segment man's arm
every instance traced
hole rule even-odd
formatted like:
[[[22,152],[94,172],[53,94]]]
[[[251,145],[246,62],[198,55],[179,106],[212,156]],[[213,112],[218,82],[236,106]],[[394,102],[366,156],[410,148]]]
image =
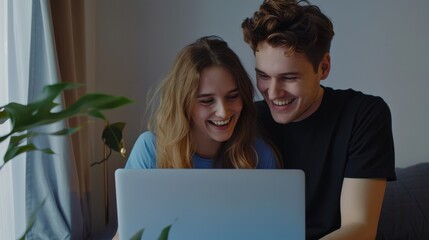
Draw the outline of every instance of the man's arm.
[[[340,208],[341,212],[341,227],[337,230],[325,236],[321,239],[360,239],[375,239],[377,232],[378,222],[381,210],[384,194],[386,187],[386,179],[361,179],[345,178],[343,184],[342,188]]]
[[[114,240],[119,240],[119,235],[117,230],[113,238],[111,239]]]

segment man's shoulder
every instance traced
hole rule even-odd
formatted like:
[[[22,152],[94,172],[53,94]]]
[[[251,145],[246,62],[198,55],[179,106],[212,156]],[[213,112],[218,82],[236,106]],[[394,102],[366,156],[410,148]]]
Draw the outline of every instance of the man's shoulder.
[[[325,111],[330,113],[331,117],[335,117],[342,118],[341,123],[360,122],[374,122],[379,123],[391,121],[391,113],[388,105],[382,97],[364,93],[353,89],[338,90],[329,89],[325,92],[329,93],[325,96],[328,96],[324,107]],[[346,121],[348,118],[350,121]]]
[[[378,97],[365,93],[364,93],[361,91],[350,88],[346,89],[336,89],[329,87],[324,87],[325,92],[326,94],[335,98],[363,98],[368,97],[372,98],[373,97]]]
[[[347,107],[359,108],[359,106],[376,105],[380,105],[387,106],[383,98],[379,96],[373,95],[349,88],[350,89],[336,89],[325,87],[325,95],[328,99],[330,103],[337,103],[343,104]]]

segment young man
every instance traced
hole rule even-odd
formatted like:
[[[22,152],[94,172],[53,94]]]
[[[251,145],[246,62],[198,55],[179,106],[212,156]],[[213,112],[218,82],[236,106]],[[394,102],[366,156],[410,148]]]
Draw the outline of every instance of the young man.
[[[320,81],[328,77],[330,70],[330,46],[334,33],[331,21],[315,6],[306,1],[284,0],[265,0],[253,17],[245,19],[242,25],[245,40],[253,50],[256,58],[256,72],[257,86],[266,101],[257,102],[259,127],[277,147],[281,153],[286,168],[303,169],[306,175],[306,225],[308,239],[374,239],[377,232],[377,226],[387,180],[392,180],[396,178],[394,170],[394,147],[392,134],[390,109],[380,97],[370,96],[354,90],[336,90],[320,85]]]

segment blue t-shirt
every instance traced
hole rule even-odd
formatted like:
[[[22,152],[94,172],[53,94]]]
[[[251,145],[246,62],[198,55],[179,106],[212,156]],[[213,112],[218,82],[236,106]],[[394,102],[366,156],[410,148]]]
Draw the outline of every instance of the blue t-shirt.
[[[156,137],[152,132],[148,131],[141,134],[134,145],[127,162],[125,168],[131,169],[140,168],[145,169],[149,169],[156,168]],[[271,148],[266,142],[261,139],[257,138],[255,142],[254,147],[257,153],[258,157],[258,161],[257,168],[262,169],[272,169],[277,167],[275,156]],[[195,154],[193,157],[193,162],[194,168],[213,168],[213,163],[211,159],[204,158],[199,156]]]

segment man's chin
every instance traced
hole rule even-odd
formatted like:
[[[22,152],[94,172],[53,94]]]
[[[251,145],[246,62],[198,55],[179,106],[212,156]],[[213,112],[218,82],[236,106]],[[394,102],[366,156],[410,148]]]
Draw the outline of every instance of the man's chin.
[[[293,119],[292,119],[290,115],[280,114],[271,112],[273,118],[275,122],[277,122],[279,124],[286,124],[292,122]]]

